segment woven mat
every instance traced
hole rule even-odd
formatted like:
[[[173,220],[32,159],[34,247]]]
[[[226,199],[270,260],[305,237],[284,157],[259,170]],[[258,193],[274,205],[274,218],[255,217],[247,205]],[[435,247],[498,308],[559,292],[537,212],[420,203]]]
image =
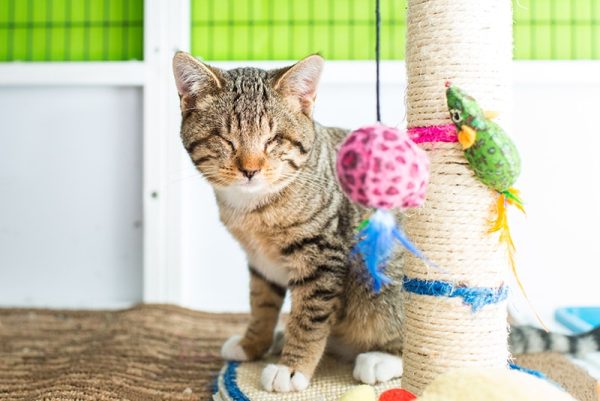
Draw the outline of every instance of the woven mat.
[[[219,350],[224,339],[235,333],[241,333],[247,319],[246,315],[202,313],[172,306],[156,305],[144,305],[121,311],[70,311],[15,309],[0,309],[0,400],[191,400],[210,401],[213,383],[224,362],[219,358]],[[539,355],[517,360],[525,366],[539,369],[546,367],[550,376],[559,382],[566,379],[570,383],[572,394],[582,401],[595,401],[594,380],[562,357]]]
[[[261,388],[260,381],[262,370],[268,362],[276,362],[276,359],[240,364],[230,364],[223,368],[223,373],[219,379],[219,395],[214,401],[225,401],[238,400],[234,396],[232,389],[232,383],[224,383],[228,374],[233,374],[235,382],[234,391],[241,393],[248,399],[255,401],[336,401],[351,388],[358,384],[352,377],[352,363],[341,363],[333,357],[327,355],[321,362],[309,388],[301,393],[291,393],[283,394],[266,392]],[[395,379],[375,386],[375,391],[378,395],[389,388],[400,388],[400,379]]]

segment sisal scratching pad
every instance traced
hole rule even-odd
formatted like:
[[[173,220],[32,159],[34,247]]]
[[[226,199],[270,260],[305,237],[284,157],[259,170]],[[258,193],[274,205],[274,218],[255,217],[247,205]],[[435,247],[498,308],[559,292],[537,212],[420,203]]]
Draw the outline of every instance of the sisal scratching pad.
[[[555,353],[537,353],[539,354],[519,355],[515,356],[516,363],[524,367],[540,371],[544,373],[551,379],[560,384],[571,394],[580,401],[600,401],[596,387],[597,383],[595,379],[588,374],[585,370],[571,362],[566,356]]]
[[[218,378],[217,393],[213,396],[215,401],[336,401],[348,390],[360,384],[353,379],[352,372],[353,364],[340,362],[331,357],[326,356],[322,361],[309,386],[305,391],[297,393],[273,393],[264,391],[261,386],[260,381],[262,369],[269,363],[274,363],[277,359],[248,363],[227,363]],[[373,387],[378,395],[387,389],[400,387],[400,379],[396,379]]]

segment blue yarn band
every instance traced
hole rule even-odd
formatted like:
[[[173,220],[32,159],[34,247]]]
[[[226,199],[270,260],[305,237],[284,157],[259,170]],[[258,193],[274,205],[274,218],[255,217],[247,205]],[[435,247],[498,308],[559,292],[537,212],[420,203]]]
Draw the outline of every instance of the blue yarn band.
[[[508,287],[504,285],[498,288],[472,287],[457,286],[451,283],[443,281],[430,281],[415,279],[404,279],[403,286],[406,291],[417,294],[440,297],[458,297],[462,298],[463,302],[471,307],[473,312],[477,312],[486,305],[498,303],[505,300],[508,295]]]
[[[523,367],[519,365],[513,363],[509,363],[509,368],[512,370],[519,371],[531,375],[535,377],[546,381],[560,389],[566,391],[562,385],[551,379],[547,375],[542,372],[535,370]]]
[[[536,370],[525,368],[516,364],[512,363],[509,363],[509,365],[510,369],[526,373],[539,378],[547,380],[547,378],[545,374]]]
[[[219,375],[217,375],[214,379],[212,385],[212,393],[213,395],[218,393],[219,391]]]
[[[248,397],[240,390],[237,384],[237,375],[236,370],[239,365],[239,362],[228,362],[226,369],[223,376],[223,382],[228,394],[232,400],[239,401],[250,401]]]

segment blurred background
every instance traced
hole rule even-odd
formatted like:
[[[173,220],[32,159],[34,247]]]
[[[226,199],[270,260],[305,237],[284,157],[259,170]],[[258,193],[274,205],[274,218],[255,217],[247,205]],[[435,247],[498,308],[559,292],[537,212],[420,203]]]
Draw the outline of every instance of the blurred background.
[[[244,255],[219,222],[212,191],[192,167],[180,144],[178,100],[171,72],[171,56],[179,48],[222,68],[247,65],[269,68],[283,66],[316,51],[327,59],[314,117],[323,124],[350,128],[374,121],[374,1],[361,0],[0,0],[0,306],[28,306],[74,308],[116,308],[140,302],[167,302],[210,311],[247,311],[247,275]],[[520,0],[514,2],[514,119],[511,134],[518,144],[524,160],[523,174],[518,184],[527,203],[528,217],[512,216],[518,252],[518,264],[531,301],[542,313],[563,305],[597,304],[600,300],[600,210],[600,129],[596,120],[600,112],[600,7],[598,0]],[[404,58],[406,5],[404,0],[382,0],[382,45],[383,121],[389,125],[405,126],[405,81]]]

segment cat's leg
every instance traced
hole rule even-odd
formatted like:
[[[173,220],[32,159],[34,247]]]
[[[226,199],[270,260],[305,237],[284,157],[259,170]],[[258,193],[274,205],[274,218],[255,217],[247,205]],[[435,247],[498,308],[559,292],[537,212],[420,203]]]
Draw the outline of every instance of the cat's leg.
[[[276,328],[273,341],[271,348],[269,349],[269,353],[273,355],[281,355],[283,349],[283,345],[285,341],[285,335],[283,330],[277,330]]]
[[[380,351],[360,353],[356,358],[353,373],[355,379],[363,383],[373,385],[377,383],[385,382],[395,378],[401,377],[403,373],[403,362],[401,358],[402,346],[402,340],[399,336],[398,340],[394,340],[382,347]]]
[[[257,359],[263,355],[270,347],[273,340],[274,330],[278,320],[281,307],[286,293],[286,289],[278,285],[268,281],[250,267],[250,287],[251,319],[249,324],[243,337],[239,336],[232,336],[225,342],[221,350],[222,357],[227,360],[234,360],[241,361]]]
[[[340,361],[349,362],[353,362],[356,358],[359,353],[355,348],[345,343],[333,334],[329,337],[325,352]]]
[[[309,272],[305,272],[301,275],[292,273],[288,288],[291,289],[292,307],[286,329],[286,340],[284,344],[279,364],[268,365],[263,371],[261,381],[265,390],[281,392],[301,391],[307,388],[315,369],[323,354],[336,312],[339,308],[345,273],[345,267],[341,264],[332,266],[330,261],[328,265],[316,264]]]

